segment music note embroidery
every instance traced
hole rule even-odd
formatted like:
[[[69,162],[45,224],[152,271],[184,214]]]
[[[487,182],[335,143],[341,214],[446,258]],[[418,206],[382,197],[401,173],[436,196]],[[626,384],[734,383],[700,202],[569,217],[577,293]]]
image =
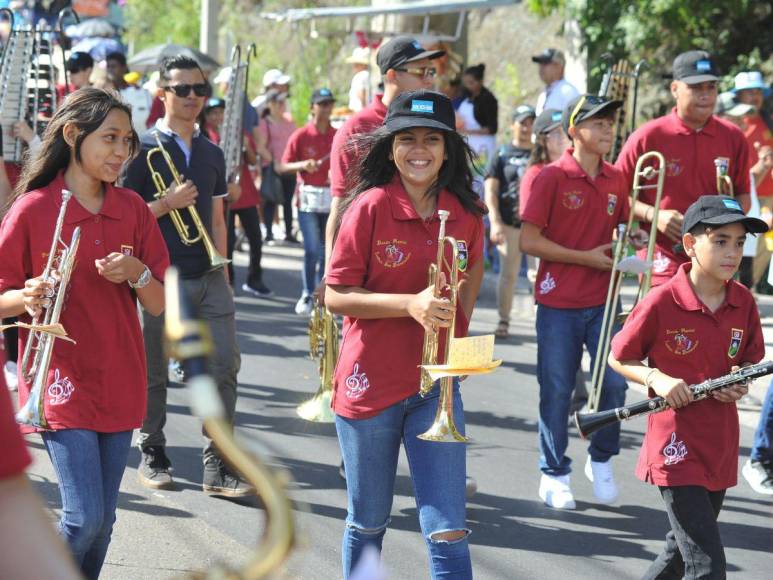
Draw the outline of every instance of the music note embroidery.
[[[671,438],[670,443],[664,447],[663,454],[665,457],[665,465],[673,465],[683,461],[688,453],[687,448],[683,441],[677,441],[675,432],[673,432]]]
[[[355,363],[353,369],[352,374],[347,377],[345,381],[347,399],[359,399],[369,388],[369,381],[365,372],[359,373],[359,363]]]
[[[540,282],[540,294],[544,295],[549,293],[556,288],[556,282],[549,272],[546,272],[544,279]]]
[[[60,377],[60,371],[56,368],[54,377],[54,381],[48,388],[47,393],[49,397],[49,403],[52,405],[60,405],[69,401],[74,391],[74,386],[68,377]]]
[[[664,255],[659,251],[655,252],[655,257],[653,261],[653,272],[658,273],[663,273],[668,269],[670,261],[669,258]]]

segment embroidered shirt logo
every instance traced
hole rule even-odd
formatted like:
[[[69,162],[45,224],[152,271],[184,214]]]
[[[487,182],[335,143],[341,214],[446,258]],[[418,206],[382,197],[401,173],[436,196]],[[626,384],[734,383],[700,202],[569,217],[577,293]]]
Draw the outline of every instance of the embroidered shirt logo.
[[[607,211],[608,215],[613,216],[617,203],[617,195],[610,193],[608,196],[608,200]]]
[[[346,395],[348,399],[359,399],[369,388],[369,381],[365,372],[359,373],[359,363],[355,363],[353,367],[352,374],[345,379]]]
[[[739,352],[743,337],[743,330],[734,328],[731,331],[731,338],[728,353],[729,358],[735,358]]]
[[[129,245],[121,245],[121,253],[127,256],[133,256],[134,254],[134,250],[133,246]]]
[[[407,241],[395,239],[389,240],[377,240],[376,245],[377,246],[376,257],[377,261],[386,268],[395,268],[405,265],[411,256],[411,253],[406,251]]]
[[[662,452],[665,458],[665,465],[674,465],[684,460],[688,453],[688,449],[683,441],[677,441],[675,432],[673,432],[669,444],[665,446]]]
[[[461,272],[465,272],[467,268],[468,264],[468,251],[466,241],[462,240],[457,240],[457,248],[458,252],[457,254],[458,270]]]
[[[683,168],[680,163],[681,159],[672,159],[667,161],[667,176],[672,177],[679,176],[682,172]]]
[[[49,403],[52,405],[60,405],[68,402],[70,399],[75,389],[74,386],[68,377],[60,377],[60,371],[56,368],[54,378],[54,382],[48,387],[47,392],[49,399]]]
[[[653,260],[653,272],[658,273],[664,273],[668,269],[670,261],[661,251],[657,251]]]
[[[540,294],[544,295],[549,293],[556,288],[556,282],[549,272],[546,272],[544,279],[540,282]]]
[[[687,355],[697,348],[699,341],[694,338],[695,329],[680,328],[673,330],[666,330],[666,346],[669,351],[677,355]]]
[[[584,204],[584,196],[583,192],[579,191],[572,191],[568,192],[564,192],[562,195],[563,199],[562,200],[563,205],[568,209],[573,210],[577,210],[581,208]]]

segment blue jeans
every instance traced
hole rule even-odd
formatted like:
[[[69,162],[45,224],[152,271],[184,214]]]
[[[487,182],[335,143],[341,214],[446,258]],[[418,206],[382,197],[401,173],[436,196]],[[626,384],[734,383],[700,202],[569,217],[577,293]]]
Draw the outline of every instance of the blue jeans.
[[[769,462],[773,461],[773,380],[770,381],[760,415],[759,423],[755,432],[754,441],[751,451],[750,456],[753,461],[765,462]]]
[[[43,440],[57,476],[62,502],[62,513],[58,528],[60,534],[67,542],[75,560],[84,576],[89,579],[97,579],[106,555],[114,523],[120,484],[127,461],[133,431],[105,433],[79,429],[42,432]]]
[[[604,310],[604,306],[576,309],[560,309],[538,305],[536,321],[538,351],[537,376],[540,387],[540,401],[539,408],[540,468],[546,475],[557,476],[569,474],[571,461],[565,454],[568,444],[568,416],[577,371],[580,367],[584,344],[591,355],[591,369],[595,359]],[[598,431],[591,436],[589,451],[592,461],[605,462],[619,453],[620,422],[617,422]],[[600,396],[599,411],[624,405],[627,385],[622,377],[607,367]]]
[[[325,262],[325,231],[329,213],[322,213],[301,211],[298,215],[299,224],[303,239],[304,253],[303,282],[303,294],[310,297],[324,274]]]
[[[405,446],[415,493],[420,525],[430,556],[432,579],[449,578],[456,580],[472,579],[472,574],[465,515],[466,444],[431,442],[416,438],[429,428],[436,414],[439,391],[437,387],[424,398],[417,394],[398,403],[367,419],[357,420],[336,416],[336,427],[345,467],[348,493],[348,511],[342,549],[344,578],[348,579],[366,546],[373,544],[380,552],[384,535],[389,524],[400,444]],[[461,396],[457,382],[454,387],[454,418],[458,429],[464,433],[464,422]],[[461,539],[448,541],[436,537],[440,534],[459,530],[465,534]]]

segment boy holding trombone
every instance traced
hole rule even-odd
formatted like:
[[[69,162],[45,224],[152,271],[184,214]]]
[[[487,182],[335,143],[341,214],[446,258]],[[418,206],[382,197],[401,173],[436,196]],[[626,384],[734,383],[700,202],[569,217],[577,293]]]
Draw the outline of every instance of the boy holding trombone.
[[[768,228],[762,220],[745,215],[739,202],[727,196],[706,195],[687,209],[682,226],[682,243],[691,262],[681,266],[672,280],[652,290],[633,310],[622,331],[613,339],[610,365],[628,379],[647,386],[650,394],[664,397],[671,408],[650,416],[635,475],[644,481],[659,486],[671,525],[663,550],[643,578],[725,578],[726,565],[717,519],[727,488],[736,485],[739,447],[739,423],[734,402],[748,391],[744,384],[716,391],[709,399],[692,406],[693,393],[688,385],[719,377],[737,368],[761,361],[765,351],[759,315],[752,293],[732,279],[740,265],[746,233],[764,233]]]
[[[627,223],[629,212],[628,191],[622,174],[603,159],[613,143],[613,116],[622,103],[590,95],[582,95],[573,100],[563,113],[562,126],[574,144],[558,161],[546,166],[535,179],[521,216],[523,223],[520,243],[522,252],[541,258],[535,292],[538,305],[536,325],[538,349],[537,375],[540,386],[540,467],[542,474],[538,495],[548,506],[560,509],[575,509],[575,502],[570,486],[571,461],[565,454],[568,443],[567,420],[576,373],[580,366],[584,344],[593,359],[596,355],[613,260],[610,256],[612,233],[618,225]],[[599,503],[613,503],[618,494],[609,459],[619,453],[619,425],[598,431],[591,440],[585,473],[593,483],[594,495]],[[617,373],[605,373],[599,408],[604,409],[624,404],[626,383]]]

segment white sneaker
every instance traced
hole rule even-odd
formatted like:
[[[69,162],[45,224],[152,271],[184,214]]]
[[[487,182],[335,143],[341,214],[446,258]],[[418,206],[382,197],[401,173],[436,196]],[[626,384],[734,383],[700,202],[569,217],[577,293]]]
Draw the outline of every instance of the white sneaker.
[[[295,313],[299,315],[310,315],[313,307],[312,300],[312,296],[303,295],[297,302],[295,306]]]
[[[9,391],[17,391],[18,387],[18,374],[17,363],[14,361],[7,361],[4,366],[3,371],[4,377]]]
[[[758,493],[768,495],[773,495],[773,465],[769,462],[765,463],[749,459],[744,465],[742,469],[742,474],[752,488]]]
[[[570,488],[570,475],[556,476],[552,476],[543,474],[540,481],[539,496],[547,506],[559,509],[576,509],[576,504]]]
[[[595,462],[588,456],[585,466],[585,475],[593,484],[593,490],[595,498],[599,503],[606,504],[614,503],[617,499],[619,494],[618,488],[615,482],[611,464],[611,460],[606,462]]]

